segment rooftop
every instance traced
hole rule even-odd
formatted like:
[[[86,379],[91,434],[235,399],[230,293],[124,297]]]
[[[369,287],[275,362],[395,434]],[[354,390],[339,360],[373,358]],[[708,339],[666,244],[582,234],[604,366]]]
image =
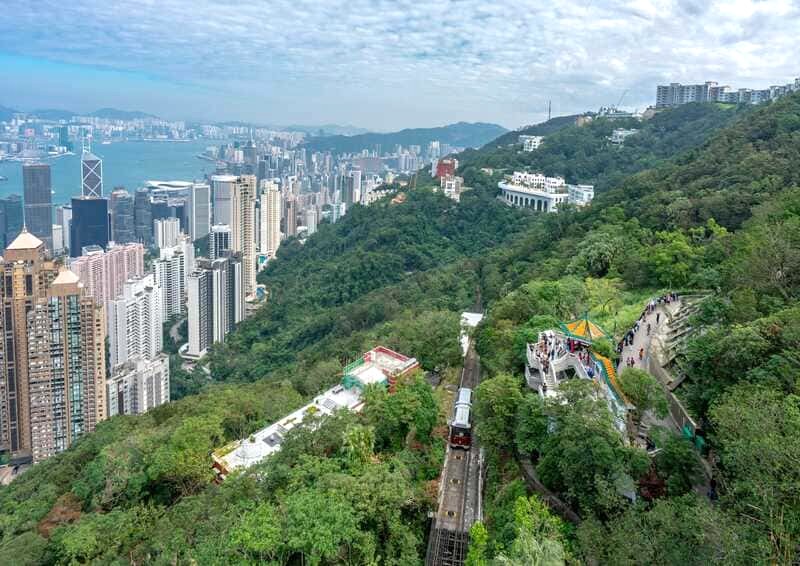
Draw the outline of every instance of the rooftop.
[[[76,284],[80,282],[78,275],[77,275],[68,268],[64,267],[60,271],[56,278],[53,280],[52,285]]]
[[[366,353],[359,359],[344,368],[344,377],[341,383],[317,396],[309,403],[276,422],[260,430],[249,437],[229,444],[213,453],[212,458],[220,478],[235,470],[249,467],[280,450],[283,441],[287,433],[294,428],[303,424],[307,417],[328,416],[341,409],[353,411],[360,411],[363,405],[362,392],[365,386],[372,384],[385,384],[392,377],[404,374],[418,367],[417,360],[380,346]]]
[[[30,250],[35,249],[44,244],[43,241],[31,233],[24,227],[20,233],[7,247],[8,250]]]
[[[214,452],[213,458],[229,472],[242,468],[247,468],[261,461],[268,456],[280,450],[283,440],[288,432],[304,422],[306,417],[323,416],[329,415],[340,409],[356,411],[360,410],[363,404],[360,391],[356,388],[347,389],[340,384],[316,396],[311,402],[296,410],[277,422],[257,432],[245,439],[230,444]]]

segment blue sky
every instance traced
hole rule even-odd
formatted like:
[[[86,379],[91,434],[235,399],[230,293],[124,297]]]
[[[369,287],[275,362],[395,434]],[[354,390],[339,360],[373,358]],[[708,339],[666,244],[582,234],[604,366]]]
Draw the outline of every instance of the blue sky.
[[[497,122],[511,128],[543,119],[549,99],[555,114],[566,114],[616,103],[626,90],[623,106],[640,109],[652,103],[657,82],[698,82],[712,79],[734,86],[760,87],[787,82],[800,75],[800,0],[753,1],[635,0],[532,1],[506,0],[375,1],[359,0],[70,0],[4,0],[0,22],[0,104],[22,109],[65,108],[81,112],[107,106],[148,111],[168,118],[217,120],[236,119],[282,124],[344,123],[381,130],[449,123],[460,120]]]

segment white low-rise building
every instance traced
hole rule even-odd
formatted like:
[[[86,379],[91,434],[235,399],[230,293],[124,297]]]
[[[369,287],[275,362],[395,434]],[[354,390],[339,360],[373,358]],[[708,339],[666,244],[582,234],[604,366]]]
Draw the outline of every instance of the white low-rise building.
[[[262,461],[269,456],[279,451],[288,432],[299,426],[318,426],[319,418],[328,416],[339,410],[360,411],[363,406],[362,394],[365,387],[378,384],[385,385],[392,393],[397,378],[420,367],[417,360],[384,347],[378,346],[344,368],[341,383],[318,395],[309,403],[276,422],[254,433],[247,438],[231,443],[212,453],[213,466],[218,481],[222,481],[233,471],[248,468]]]
[[[440,178],[440,188],[444,195],[459,203],[461,194],[464,190],[462,177],[451,175],[445,175]]]
[[[508,205],[522,208],[530,208],[537,211],[548,212],[557,212],[560,204],[567,203],[583,206],[592,201],[594,194],[594,187],[590,185],[567,185],[562,177],[548,177],[538,173],[516,172],[513,175],[498,183],[501,193],[502,200]]]
[[[613,130],[612,134],[609,138],[610,142],[615,145],[624,145],[625,139],[632,135],[636,134],[640,130],[634,129],[628,129],[618,128]]]
[[[523,151],[528,152],[534,151],[539,148],[544,140],[544,136],[524,135],[520,135],[517,141],[523,145]]]

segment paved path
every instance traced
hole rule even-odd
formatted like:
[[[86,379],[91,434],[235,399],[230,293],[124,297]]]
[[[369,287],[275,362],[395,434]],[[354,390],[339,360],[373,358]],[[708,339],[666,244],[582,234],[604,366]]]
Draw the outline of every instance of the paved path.
[[[658,305],[654,311],[648,315],[640,322],[640,326],[638,332],[634,333],[634,339],[633,344],[624,348],[617,368],[618,375],[627,367],[626,362],[628,358],[633,357],[635,362],[634,367],[641,369],[647,369],[651,354],[651,344],[654,337],[658,334],[667,332],[668,328],[668,317],[679,309],[681,305],[680,300],[676,300],[667,305]],[[642,359],[639,358],[639,353],[643,348],[644,354]],[[651,331],[648,335],[647,328],[648,323],[651,327]]]
[[[634,367],[648,371],[650,359],[654,354],[652,350],[654,337],[660,338],[660,342],[664,342],[669,331],[668,321],[670,316],[679,311],[682,305],[681,300],[677,299],[668,304],[657,305],[653,312],[647,315],[640,322],[639,330],[635,332],[633,344],[623,348],[617,370],[618,377],[627,366],[625,361],[632,357],[634,361]],[[645,427],[658,426],[675,431],[679,428],[669,414],[664,418],[660,418],[649,410],[641,419]],[[641,350],[645,351],[641,360],[639,354]],[[651,329],[648,335],[647,328],[650,323]]]

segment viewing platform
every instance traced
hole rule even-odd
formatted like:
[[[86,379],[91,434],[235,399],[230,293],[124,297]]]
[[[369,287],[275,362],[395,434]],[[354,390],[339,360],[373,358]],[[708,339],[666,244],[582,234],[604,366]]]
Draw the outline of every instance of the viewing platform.
[[[592,350],[592,342],[599,338],[611,338],[608,334],[586,317],[567,323],[561,324],[560,330],[550,329],[539,333],[537,342],[527,344],[526,351],[525,377],[528,387],[538,391],[543,398],[554,398],[559,396],[560,385],[569,379],[581,379],[594,381],[605,398],[614,417],[616,426],[620,433],[626,436],[628,416],[632,406],[623,393],[617,381],[616,371],[611,360]]]

